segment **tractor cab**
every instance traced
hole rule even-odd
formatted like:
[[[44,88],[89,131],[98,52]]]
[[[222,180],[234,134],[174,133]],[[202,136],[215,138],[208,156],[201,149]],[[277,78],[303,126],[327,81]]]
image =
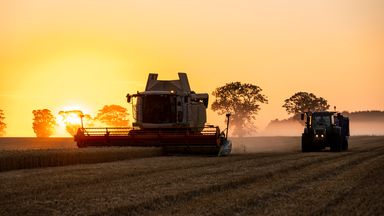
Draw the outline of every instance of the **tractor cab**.
[[[306,117],[306,124],[307,128],[320,129],[325,129],[333,126],[334,124],[335,126],[334,116],[335,112],[306,112],[305,114],[301,114],[301,120],[304,120],[305,115]]]
[[[313,128],[317,129],[324,128],[324,129],[332,126],[332,120],[331,115],[326,114],[326,115],[321,114],[323,113],[315,113],[318,115],[314,115],[312,119],[312,124]]]

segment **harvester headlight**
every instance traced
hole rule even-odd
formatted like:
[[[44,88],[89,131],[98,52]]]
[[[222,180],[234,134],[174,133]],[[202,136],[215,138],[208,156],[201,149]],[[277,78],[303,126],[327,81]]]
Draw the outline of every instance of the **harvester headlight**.
[[[321,135],[322,139],[324,136],[322,133]]]
[[[318,137],[320,135],[317,134],[314,136]]]

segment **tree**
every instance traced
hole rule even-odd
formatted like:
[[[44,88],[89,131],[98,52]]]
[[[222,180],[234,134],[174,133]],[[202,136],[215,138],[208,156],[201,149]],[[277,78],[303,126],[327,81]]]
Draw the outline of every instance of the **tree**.
[[[3,110],[0,109],[0,137],[4,136],[5,135],[5,131],[6,125],[4,122],[4,118],[5,119]]]
[[[113,127],[122,127],[127,126],[129,125],[128,114],[129,116],[127,109],[121,106],[117,105],[105,105],[98,113],[95,119],[95,120],[99,120],[101,122]]]
[[[82,123],[84,127],[88,127],[93,126],[93,121],[92,117],[88,114],[82,114],[84,113],[80,110],[68,110],[66,111],[60,111],[58,114],[61,116],[62,120],[61,120],[65,125],[66,130],[69,134],[73,136],[77,133],[78,128],[82,127]]]
[[[258,86],[247,83],[243,84],[239,82],[232,82],[220,87],[216,88],[212,95],[217,99],[212,103],[211,108],[213,111],[217,111],[220,116],[227,113],[231,113],[231,124],[234,129],[233,134],[239,136],[243,136],[249,133],[243,129],[247,129],[251,132],[254,127],[254,122],[258,113],[260,109],[260,103],[268,103],[267,97],[261,93],[262,89]]]
[[[43,110],[33,110],[34,119],[33,120],[33,129],[37,137],[49,137],[53,134],[55,130],[54,128],[56,124],[56,121],[50,110],[46,109],[41,109]]]
[[[316,97],[313,93],[301,92],[297,92],[292,96],[284,101],[283,107],[285,108],[288,114],[294,114],[294,119],[300,120],[299,119],[300,112],[301,113],[303,113],[309,110],[314,111],[312,112],[319,111],[324,111],[328,110],[330,106],[327,101],[324,98],[320,97]]]

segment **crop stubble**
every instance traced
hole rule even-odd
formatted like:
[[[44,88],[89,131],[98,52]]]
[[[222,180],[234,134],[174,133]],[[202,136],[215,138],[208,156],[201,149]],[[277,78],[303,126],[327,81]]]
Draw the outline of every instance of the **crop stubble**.
[[[222,158],[210,157],[158,157],[106,163],[5,172],[0,174],[0,215],[15,214],[112,214],[145,215],[259,215],[284,215],[309,214],[320,215],[332,213],[337,214],[379,214],[384,212],[382,205],[384,201],[382,197],[383,189],[384,139],[380,137],[356,137],[351,140],[351,151],[342,153],[321,152],[304,154],[299,152],[273,153],[260,153],[240,154]]]

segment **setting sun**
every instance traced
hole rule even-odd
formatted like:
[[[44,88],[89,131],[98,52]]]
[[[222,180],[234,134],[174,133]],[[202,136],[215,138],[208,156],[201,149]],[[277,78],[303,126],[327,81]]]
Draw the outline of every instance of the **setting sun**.
[[[81,124],[81,116],[76,113],[69,113],[71,114],[62,115],[58,115],[57,117],[57,121],[60,126],[66,126],[68,124]]]

